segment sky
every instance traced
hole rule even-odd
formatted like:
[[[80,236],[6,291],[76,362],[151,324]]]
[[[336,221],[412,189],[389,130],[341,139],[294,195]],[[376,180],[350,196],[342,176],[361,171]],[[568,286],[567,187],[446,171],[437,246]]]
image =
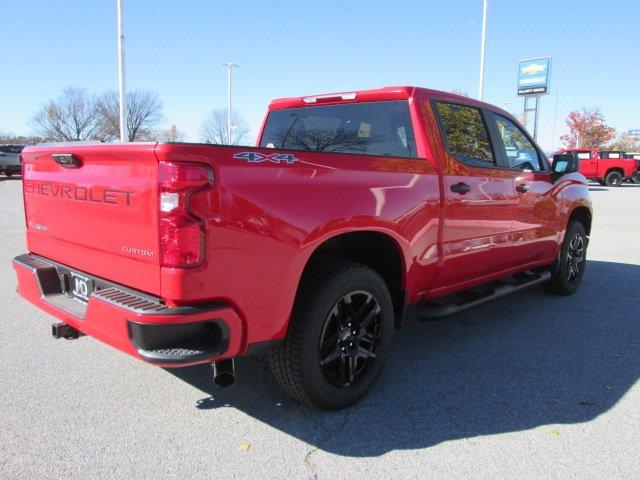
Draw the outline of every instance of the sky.
[[[233,105],[249,124],[255,139],[270,99],[396,85],[413,85],[478,95],[482,0],[420,1],[309,1],[125,0],[127,88],[153,90],[163,101],[164,124],[187,132],[189,141],[199,141],[199,126],[210,110],[227,106],[227,76],[222,63],[231,61],[240,65],[233,73]],[[559,146],[558,137],[566,131],[564,120],[570,111],[583,107],[600,107],[609,124],[620,132],[640,127],[640,0],[535,0],[489,0],[484,100],[520,115],[524,100],[515,93],[519,59],[552,55],[551,93],[541,98],[539,143],[546,151]],[[94,93],[117,88],[116,0],[2,0],[2,27],[0,31],[0,131],[32,135],[29,120],[38,107],[61,92],[66,85],[79,85]]]

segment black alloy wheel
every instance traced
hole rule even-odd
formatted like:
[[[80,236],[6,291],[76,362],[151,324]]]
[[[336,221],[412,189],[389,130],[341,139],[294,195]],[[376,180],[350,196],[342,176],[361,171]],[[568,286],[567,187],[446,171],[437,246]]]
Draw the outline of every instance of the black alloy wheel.
[[[569,295],[574,293],[579,287],[583,279],[586,268],[586,256],[588,244],[588,237],[584,225],[576,220],[570,222],[565,233],[565,238],[559,252],[556,261],[548,267],[551,274],[550,279],[542,285],[547,292],[558,295]]]
[[[380,274],[368,266],[349,261],[338,260],[320,263],[310,266],[304,276],[296,299],[287,334],[283,343],[269,352],[269,362],[275,378],[284,391],[297,400],[312,407],[330,410],[337,410],[353,404],[366,395],[376,382],[391,351],[394,328],[394,308],[387,284]]]
[[[585,258],[585,242],[583,237],[580,233],[576,233],[568,244],[566,273],[567,275],[567,281],[571,284],[575,283],[581,276],[581,272],[584,266]]]
[[[616,187],[617,187],[621,186],[624,180],[623,176],[620,172],[616,171],[612,171],[607,174],[605,178],[605,182],[607,186]]]
[[[359,290],[350,293],[342,297],[336,304],[327,318],[321,335],[319,347],[321,371],[326,379],[333,385],[340,388],[346,388],[352,386],[362,377],[376,357],[377,350],[382,340],[382,322],[380,317],[381,309],[377,301],[370,292]]]

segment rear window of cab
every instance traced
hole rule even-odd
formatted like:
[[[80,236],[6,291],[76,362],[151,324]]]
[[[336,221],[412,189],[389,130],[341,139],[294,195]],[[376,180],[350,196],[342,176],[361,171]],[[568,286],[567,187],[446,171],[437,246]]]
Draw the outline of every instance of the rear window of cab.
[[[398,157],[416,158],[417,154],[414,133],[407,101],[380,101],[330,105],[324,105],[278,110],[269,113],[261,141],[259,147],[270,148],[376,155]]]

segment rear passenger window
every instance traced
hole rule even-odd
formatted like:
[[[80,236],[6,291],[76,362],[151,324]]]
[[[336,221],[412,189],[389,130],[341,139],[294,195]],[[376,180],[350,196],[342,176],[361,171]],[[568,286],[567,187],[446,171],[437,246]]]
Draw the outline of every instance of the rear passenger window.
[[[475,166],[494,167],[495,161],[486,126],[479,109],[467,106],[442,102],[436,102],[437,107],[442,126],[446,144],[451,155],[461,162]]]

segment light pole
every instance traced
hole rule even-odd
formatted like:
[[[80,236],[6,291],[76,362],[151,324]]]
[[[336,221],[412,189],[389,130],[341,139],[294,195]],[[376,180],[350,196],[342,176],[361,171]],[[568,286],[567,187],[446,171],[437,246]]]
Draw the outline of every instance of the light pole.
[[[486,32],[487,16],[488,0],[483,0],[483,9],[482,32],[481,43],[480,64],[480,68],[479,91],[478,98],[481,102],[483,99],[484,77],[485,50],[486,44]]]
[[[555,139],[557,122],[558,106],[559,91],[560,90],[556,89],[556,97],[554,115],[553,131],[552,136],[551,150],[554,151],[555,143]]]
[[[126,129],[126,104],[125,75],[125,39],[123,27],[123,0],[117,0],[117,13],[118,27],[117,31],[118,37],[118,69],[119,91],[119,118],[120,140],[121,142],[125,142],[127,138]]]
[[[232,74],[231,72],[233,67],[238,67],[240,66],[232,62],[222,64],[227,67],[228,73],[228,95],[227,118],[227,123],[228,145],[232,144],[231,136],[232,130]]]

